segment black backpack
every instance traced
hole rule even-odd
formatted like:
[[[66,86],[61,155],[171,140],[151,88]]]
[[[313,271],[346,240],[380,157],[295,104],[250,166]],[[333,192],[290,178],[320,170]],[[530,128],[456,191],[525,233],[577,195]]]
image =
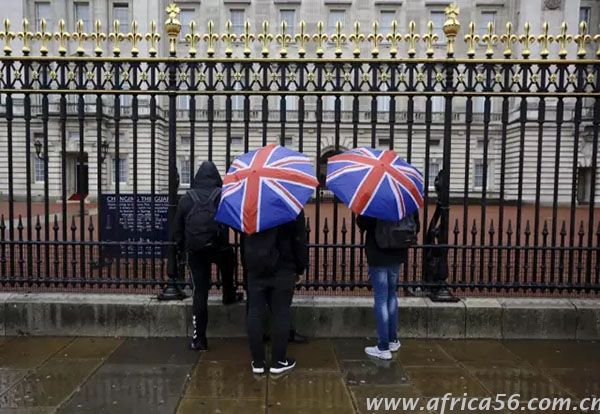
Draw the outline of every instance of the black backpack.
[[[221,227],[219,223],[215,221],[215,216],[220,195],[221,189],[216,187],[207,197],[199,195],[196,191],[191,190],[187,193],[193,202],[192,206],[185,218],[185,243],[188,250],[194,251],[198,251],[215,246],[218,240],[221,231]]]
[[[256,275],[271,274],[276,270],[280,254],[277,246],[278,242],[278,228],[272,228],[267,230],[244,236],[244,252],[245,266],[248,271]]]
[[[400,249],[407,248],[414,244],[416,240],[417,230],[417,224],[414,215],[411,214],[399,221],[393,221],[377,220],[375,228],[375,240],[378,247],[383,250],[390,249]]]

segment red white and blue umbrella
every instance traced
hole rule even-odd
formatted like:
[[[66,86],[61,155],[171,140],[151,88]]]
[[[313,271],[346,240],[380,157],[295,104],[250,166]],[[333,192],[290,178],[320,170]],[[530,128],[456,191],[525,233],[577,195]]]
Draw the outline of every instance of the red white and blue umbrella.
[[[310,159],[301,153],[273,144],[242,155],[235,159],[224,179],[219,207],[216,216],[216,220],[250,235],[296,219],[298,215],[318,185]]]
[[[332,157],[328,159],[326,184],[329,189],[345,204],[355,213],[385,220],[397,221],[417,211],[423,204],[423,178],[421,173],[414,167],[398,156],[393,150],[382,150],[364,147],[353,149]]]

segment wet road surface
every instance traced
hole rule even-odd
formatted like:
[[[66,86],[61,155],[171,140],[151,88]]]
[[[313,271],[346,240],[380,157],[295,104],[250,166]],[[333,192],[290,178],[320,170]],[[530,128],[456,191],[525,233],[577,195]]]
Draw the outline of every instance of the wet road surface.
[[[188,339],[182,338],[125,339],[111,338],[0,337],[0,413],[249,413],[368,413],[367,398],[382,397],[441,397],[446,393],[461,396],[495,398],[496,394],[520,394],[519,400],[524,401],[534,397],[570,397],[573,401],[600,396],[600,342],[518,340],[508,341],[480,340],[403,340],[400,352],[389,362],[373,360],[364,354],[363,347],[374,343],[370,339],[316,339],[306,344],[291,344],[289,354],[298,359],[298,366],[293,372],[279,376],[255,376],[250,373],[248,347],[245,339],[211,339],[208,352],[198,353],[187,350]]]

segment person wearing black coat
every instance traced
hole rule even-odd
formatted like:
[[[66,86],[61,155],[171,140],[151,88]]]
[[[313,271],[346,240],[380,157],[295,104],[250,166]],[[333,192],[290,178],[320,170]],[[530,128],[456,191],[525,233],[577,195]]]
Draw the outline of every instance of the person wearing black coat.
[[[174,220],[173,237],[177,245],[179,257],[184,258],[187,254],[187,263],[192,274],[193,290],[193,321],[194,333],[190,347],[194,350],[207,350],[206,332],[208,317],[208,308],[207,304],[211,278],[211,263],[217,264],[221,278],[224,305],[234,303],[242,299],[242,293],[237,293],[234,282],[235,258],[234,248],[229,243],[227,231],[219,232],[218,240],[214,247],[202,250],[194,250],[193,246],[186,244],[185,235],[185,225],[186,217],[191,210],[194,202],[188,192],[180,198]],[[197,170],[190,191],[195,191],[199,198],[207,198],[217,189],[222,188],[222,180],[215,164],[209,161],[204,161]]]
[[[293,368],[296,363],[294,359],[287,356],[287,347],[290,334],[291,318],[291,306],[297,277],[303,274],[306,268],[308,260],[308,253],[304,212],[301,212],[296,220],[266,231],[271,233],[277,258],[271,263],[265,264],[255,258],[263,257],[265,247],[259,241],[261,237],[243,235],[241,240],[242,246],[242,260],[247,271],[247,287],[249,308],[247,317],[248,333],[252,360],[251,367],[254,374],[261,374],[265,372],[265,350],[263,341],[267,307],[271,309],[272,319],[271,339],[272,343],[270,373],[279,374]]]

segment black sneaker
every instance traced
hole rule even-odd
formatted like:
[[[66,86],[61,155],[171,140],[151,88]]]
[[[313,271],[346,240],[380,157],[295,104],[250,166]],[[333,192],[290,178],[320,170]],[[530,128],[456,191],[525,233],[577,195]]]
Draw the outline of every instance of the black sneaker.
[[[190,344],[190,349],[196,351],[207,351],[208,348],[207,343],[207,339],[205,338],[193,338]]]
[[[296,363],[295,359],[287,357],[284,361],[276,361],[270,368],[270,373],[273,374],[280,374],[287,371],[292,369],[295,367]]]
[[[265,370],[265,362],[263,361],[260,363],[255,363],[253,360],[251,363],[251,366],[253,374],[264,374]]]

